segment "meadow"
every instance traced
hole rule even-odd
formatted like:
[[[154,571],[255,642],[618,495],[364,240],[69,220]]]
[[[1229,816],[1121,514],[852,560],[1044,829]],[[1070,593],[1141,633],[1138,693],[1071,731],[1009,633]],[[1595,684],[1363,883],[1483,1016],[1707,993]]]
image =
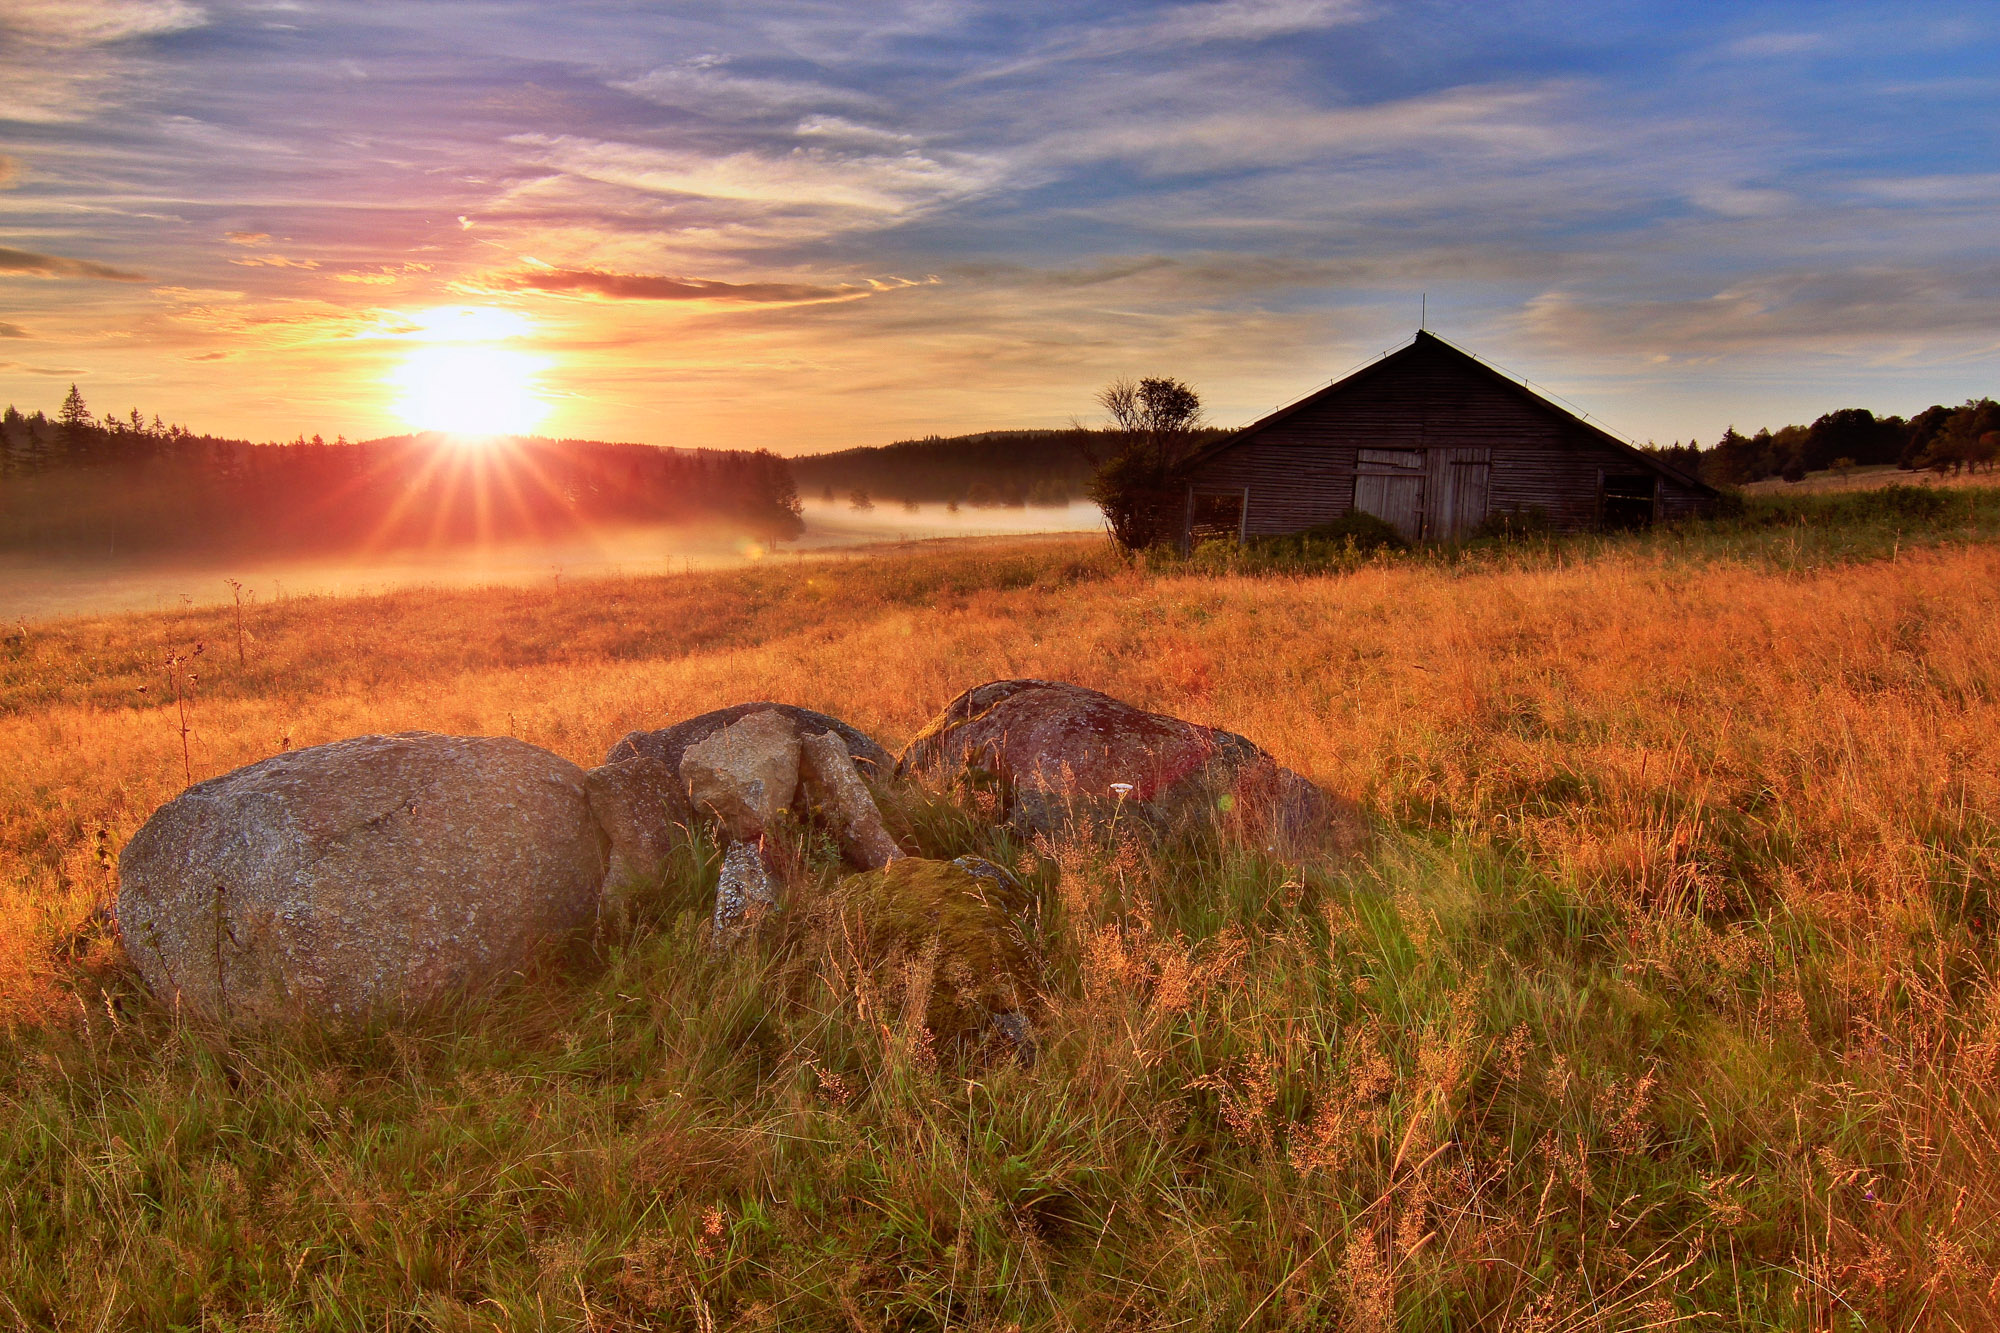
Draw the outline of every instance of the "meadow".
[[[1127,562],[1094,540],[795,562],[682,576],[333,598],[26,625],[0,643],[0,1327],[268,1329],[1525,1329],[1988,1329],[2000,1321],[2000,489],[1965,487],[1753,498],[1741,515],[1687,530],[1418,553],[1225,553]],[[356,1036],[227,1037],[159,1008],[140,990],[102,916],[123,841],[184,784],[290,747],[402,728],[517,735],[589,765],[624,731],[759,697],[823,708],[898,746],[964,687],[1016,675],[1063,678],[1244,735],[1371,811],[1380,833],[1359,861],[1294,867],[1214,836],[1154,845],[1114,826],[1026,843],[940,791],[900,800],[894,822],[925,853],[980,852],[1022,867],[1042,900],[1043,1051],[1032,1069],[940,1049],[915,1023],[929,977],[869,970],[795,911],[747,947],[717,954],[703,936],[719,856],[697,839],[674,872],[622,899],[589,940],[450,1017]],[[796,895],[832,873],[803,831],[786,865]]]

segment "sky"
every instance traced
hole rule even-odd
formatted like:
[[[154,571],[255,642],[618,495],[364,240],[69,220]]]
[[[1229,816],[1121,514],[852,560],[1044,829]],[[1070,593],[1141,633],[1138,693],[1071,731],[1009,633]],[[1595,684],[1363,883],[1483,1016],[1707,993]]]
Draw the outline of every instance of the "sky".
[[[2000,11],[1988,4],[1548,3],[1543,0],[1204,0],[1158,4],[956,0],[633,3],[6,0],[0,7],[0,399],[53,413],[73,381],[91,405],[251,438],[367,438],[422,425],[801,453],[938,433],[1096,421],[1095,392],[1114,376],[1176,375],[1197,387],[1215,424],[1247,422],[1410,339],[1425,306],[1431,330],[1579,407],[1628,440],[1704,439],[1856,405],[1893,413],[2000,391]]]

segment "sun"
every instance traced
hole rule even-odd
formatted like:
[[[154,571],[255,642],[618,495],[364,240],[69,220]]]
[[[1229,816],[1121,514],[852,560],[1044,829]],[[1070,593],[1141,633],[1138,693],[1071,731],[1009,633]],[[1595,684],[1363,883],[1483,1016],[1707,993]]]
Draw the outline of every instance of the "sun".
[[[516,312],[478,307],[449,307],[409,316],[409,329],[403,336],[416,343],[390,376],[397,393],[394,409],[404,424],[414,430],[470,435],[526,434],[532,432],[550,411],[539,382],[550,361],[519,345],[534,334],[533,322]]]

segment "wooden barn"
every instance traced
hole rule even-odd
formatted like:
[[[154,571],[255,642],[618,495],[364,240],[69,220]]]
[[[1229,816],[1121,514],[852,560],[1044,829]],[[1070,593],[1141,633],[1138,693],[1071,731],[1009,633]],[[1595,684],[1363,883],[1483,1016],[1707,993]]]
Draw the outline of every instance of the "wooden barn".
[[[1564,530],[1639,526],[1701,514],[1717,497],[1715,490],[1566,411],[1477,359],[1425,331],[1413,343],[1199,451],[1189,461],[1183,542],[1301,532],[1358,510],[1381,517],[1412,540],[1444,541],[1469,535],[1490,518],[1514,514]]]

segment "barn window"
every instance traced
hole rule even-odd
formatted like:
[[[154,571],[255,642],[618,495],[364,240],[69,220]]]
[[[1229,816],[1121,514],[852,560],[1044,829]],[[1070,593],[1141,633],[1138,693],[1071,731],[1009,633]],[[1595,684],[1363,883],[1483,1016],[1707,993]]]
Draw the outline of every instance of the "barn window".
[[[1643,528],[1651,525],[1655,516],[1656,478],[1651,474],[1607,474],[1603,477],[1601,496],[1601,514],[1604,525],[1611,528]]]
[[[1226,492],[1194,492],[1191,497],[1189,521],[1190,542],[1194,545],[1210,540],[1237,541],[1242,537],[1247,491],[1238,490]]]

